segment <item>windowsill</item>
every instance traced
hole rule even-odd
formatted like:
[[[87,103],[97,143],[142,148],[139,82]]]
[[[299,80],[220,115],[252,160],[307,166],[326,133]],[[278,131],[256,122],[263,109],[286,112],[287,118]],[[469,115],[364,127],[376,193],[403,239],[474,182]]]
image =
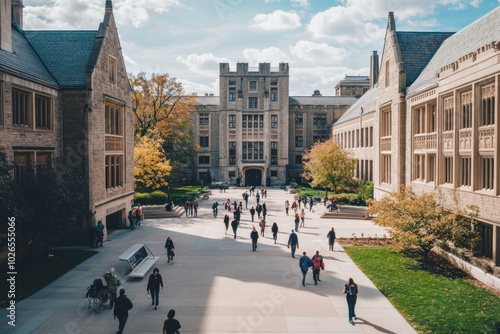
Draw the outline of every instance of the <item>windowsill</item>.
[[[124,187],[122,186],[116,186],[118,187],[106,188],[106,192],[114,192],[122,189]]]

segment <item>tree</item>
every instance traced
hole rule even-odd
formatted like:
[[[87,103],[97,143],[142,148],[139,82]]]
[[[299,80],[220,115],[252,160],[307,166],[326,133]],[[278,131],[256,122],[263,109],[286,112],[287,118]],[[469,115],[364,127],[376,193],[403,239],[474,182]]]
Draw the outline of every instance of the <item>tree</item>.
[[[147,188],[156,189],[169,184],[167,180],[172,169],[164,153],[160,142],[154,138],[159,136],[155,136],[154,132],[150,132],[148,135],[144,136],[135,144],[134,153],[134,170],[135,188],[140,190]]]
[[[459,247],[473,247],[479,238],[474,228],[474,219],[477,215],[477,207],[468,207],[464,210],[456,209],[452,211],[446,210],[438,204],[434,193],[424,193],[417,195],[409,187],[398,193],[394,192],[373,203],[368,212],[377,216],[372,220],[378,225],[391,228],[391,235],[397,249],[404,250],[419,247],[426,256],[439,241],[450,241]]]
[[[336,141],[326,141],[324,142],[316,142],[310,150],[307,150],[303,157],[304,173],[301,175],[308,180],[312,181],[308,183],[313,187],[327,187],[335,193],[339,187],[347,185],[353,178],[353,174],[356,164],[356,160],[352,158],[352,153],[346,150]]]

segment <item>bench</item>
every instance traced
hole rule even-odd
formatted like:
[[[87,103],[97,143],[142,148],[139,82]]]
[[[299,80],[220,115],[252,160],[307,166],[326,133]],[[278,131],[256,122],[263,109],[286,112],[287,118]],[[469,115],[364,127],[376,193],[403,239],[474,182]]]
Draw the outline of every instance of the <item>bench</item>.
[[[159,258],[159,257],[153,255],[149,248],[144,244],[135,244],[126,251],[120,255],[119,260],[126,261],[130,264],[132,270],[127,277],[131,277],[135,278],[138,277],[143,278],[146,274],[153,266]]]

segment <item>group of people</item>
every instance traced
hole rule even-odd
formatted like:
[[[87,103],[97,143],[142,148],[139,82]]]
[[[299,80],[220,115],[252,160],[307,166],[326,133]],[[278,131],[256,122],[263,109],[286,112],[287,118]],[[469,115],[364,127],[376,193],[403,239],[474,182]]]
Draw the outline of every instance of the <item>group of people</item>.
[[[199,209],[199,204],[196,198],[194,197],[190,199],[189,199],[185,202],[184,207],[186,217],[197,217],[198,207]]]
[[[135,230],[136,228],[136,226],[140,226],[141,224],[142,210],[140,206],[137,206],[135,209],[134,207],[129,211],[128,215],[129,225],[130,230]]]

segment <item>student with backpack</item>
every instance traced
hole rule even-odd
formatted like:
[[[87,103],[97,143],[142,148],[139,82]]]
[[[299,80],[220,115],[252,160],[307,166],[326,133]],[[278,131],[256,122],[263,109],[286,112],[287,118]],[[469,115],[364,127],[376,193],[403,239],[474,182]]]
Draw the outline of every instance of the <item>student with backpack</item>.
[[[313,265],[311,260],[310,258],[306,256],[306,252],[303,252],[303,256],[300,258],[299,262],[299,266],[301,270],[303,276],[302,281],[302,285],[305,286],[305,281],[308,269],[310,267]]]
[[[319,278],[319,274],[321,269],[324,268],[323,260],[322,256],[319,255],[319,251],[316,251],[316,254],[314,255],[312,259],[313,269],[313,279],[316,286],[318,281],[322,282],[321,281]]]

